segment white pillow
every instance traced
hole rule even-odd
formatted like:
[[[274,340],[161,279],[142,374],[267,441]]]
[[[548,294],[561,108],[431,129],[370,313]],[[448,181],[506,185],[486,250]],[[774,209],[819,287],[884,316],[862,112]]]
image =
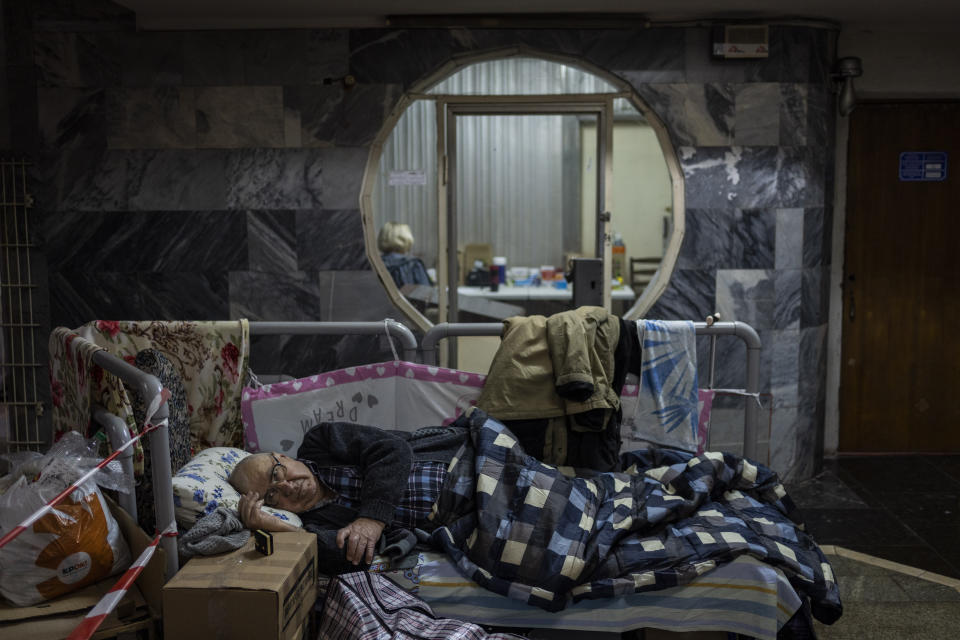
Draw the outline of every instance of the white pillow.
[[[178,472],[172,478],[175,513],[175,518],[181,531],[189,530],[199,518],[221,506],[237,511],[240,494],[228,483],[228,478],[236,464],[250,453],[238,448],[224,447],[211,447],[200,452]],[[296,514],[285,510],[263,507],[264,511],[276,516],[298,527],[302,526],[302,522]]]

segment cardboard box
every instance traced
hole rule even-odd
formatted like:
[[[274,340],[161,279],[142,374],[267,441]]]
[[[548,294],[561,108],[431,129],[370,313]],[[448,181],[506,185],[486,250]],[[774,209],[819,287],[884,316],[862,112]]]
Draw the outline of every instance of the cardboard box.
[[[62,640],[81,622],[88,612],[117,581],[122,573],[79,590],[33,606],[16,607],[0,601],[0,637],[22,640]],[[122,633],[146,630],[149,637],[153,637],[160,616],[165,566],[165,554],[159,547],[132,587],[110,615],[103,622],[93,637],[94,640],[113,638]],[[107,498],[112,513],[131,550],[131,559],[136,559],[152,540],[124,510]]]
[[[226,554],[193,558],[162,588],[164,637],[182,640],[197,638],[202,640],[246,638],[261,640],[293,640],[301,637],[316,598],[317,566],[316,535],[301,531],[273,533],[274,551],[272,555],[264,555],[255,550],[253,537],[242,548]]]

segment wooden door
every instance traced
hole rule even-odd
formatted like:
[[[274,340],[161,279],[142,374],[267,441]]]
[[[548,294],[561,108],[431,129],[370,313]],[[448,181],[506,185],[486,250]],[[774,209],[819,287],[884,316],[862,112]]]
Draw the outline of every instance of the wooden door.
[[[840,452],[960,452],[960,214],[960,104],[953,103],[860,104],[850,117],[843,317],[839,442]],[[942,181],[906,181],[901,179],[902,152],[946,152],[948,177]],[[919,168],[907,167],[908,176]]]

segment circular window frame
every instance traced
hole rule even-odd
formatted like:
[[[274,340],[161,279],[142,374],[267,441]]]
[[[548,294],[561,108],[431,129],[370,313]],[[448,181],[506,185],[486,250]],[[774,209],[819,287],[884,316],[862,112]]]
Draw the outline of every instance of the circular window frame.
[[[672,201],[672,220],[670,236],[657,270],[641,294],[623,315],[624,319],[638,319],[644,316],[665,291],[675,269],[685,230],[684,178],[682,168],[665,123],[642,99],[632,85],[612,73],[592,64],[570,56],[552,54],[523,47],[513,47],[488,52],[467,54],[453,59],[416,83],[399,100],[371,144],[363,177],[360,198],[360,208],[366,255],[392,303],[402,312],[407,319],[424,332],[435,325],[402,294],[390,275],[377,247],[377,233],[372,202],[372,194],[375,187],[384,146],[400,118],[415,99],[420,99],[431,88],[462,69],[480,62],[518,57],[536,58],[571,66],[599,77],[616,87],[643,116],[654,131],[666,162],[671,183]]]

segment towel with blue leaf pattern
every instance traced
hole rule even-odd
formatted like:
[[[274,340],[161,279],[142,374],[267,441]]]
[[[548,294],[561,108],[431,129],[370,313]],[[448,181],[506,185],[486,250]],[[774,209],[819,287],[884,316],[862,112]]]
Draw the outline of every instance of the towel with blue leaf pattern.
[[[624,402],[624,429],[629,431],[629,439],[645,441],[696,451],[698,444],[698,417],[699,413],[696,347],[696,329],[691,321],[639,320],[636,325],[642,360],[639,390],[635,405]]]

